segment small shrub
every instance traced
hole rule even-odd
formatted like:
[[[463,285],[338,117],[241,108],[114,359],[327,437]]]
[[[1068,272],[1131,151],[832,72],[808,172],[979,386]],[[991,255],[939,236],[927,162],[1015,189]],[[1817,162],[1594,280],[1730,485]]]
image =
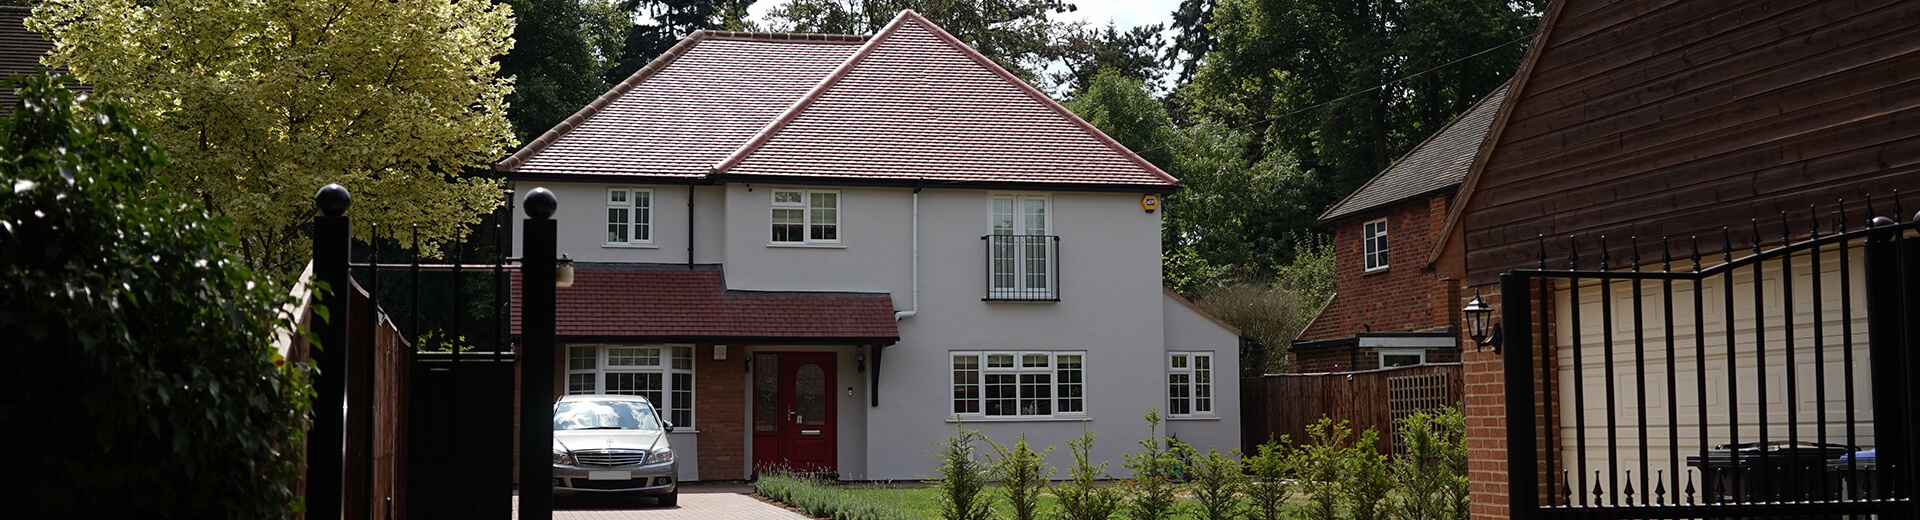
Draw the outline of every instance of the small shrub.
[[[1127,455],[1123,465],[1133,471],[1133,475],[1126,485],[1127,496],[1126,507],[1127,518],[1134,520],[1162,520],[1173,514],[1175,503],[1175,488],[1170,478],[1179,470],[1180,463],[1172,450],[1164,447],[1163,439],[1157,430],[1162,421],[1157,409],[1148,411],[1145,417],[1150,427],[1150,436],[1138,442],[1144,448],[1141,453]]]
[[[1250,503],[1246,515],[1255,520],[1281,520],[1284,516],[1284,507],[1292,493],[1292,484],[1290,480],[1295,472],[1294,460],[1291,454],[1290,441],[1286,435],[1272,440],[1259,446],[1257,456],[1246,458],[1245,463],[1251,477],[1244,487]]]
[[[938,444],[940,448],[936,455],[941,459],[935,471],[939,474],[934,480],[940,492],[939,499],[942,517],[947,520],[985,520],[993,517],[991,498],[983,495],[990,467],[986,462],[979,460],[977,442],[984,439],[978,430],[969,430],[961,426],[955,435]]]
[[[835,520],[911,520],[918,517],[885,504],[862,499],[815,478],[785,473],[778,470],[763,469],[754,484],[755,493],[767,498],[799,509],[810,515]]]
[[[1353,520],[1380,520],[1386,517],[1386,500],[1389,493],[1397,484],[1388,476],[1387,457],[1377,452],[1378,433],[1371,428],[1362,433],[1354,447],[1346,451],[1343,467],[1345,479],[1341,494]]]
[[[1308,500],[1301,517],[1310,520],[1336,520],[1341,491],[1342,469],[1347,449],[1344,445],[1351,432],[1345,421],[1335,423],[1328,417],[1324,417],[1307,429],[1310,442],[1289,453],[1292,466],[1297,469],[1299,484]]]
[[[1107,477],[1104,469],[1106,463],[1092,464],[1090,453],[1095,441],[1095,435],[1083,427],[1083,434],[1068,443],[1075,463],[1069,470],[1069,481],[1053,491],[1059,500],[1060,510],[1055,517],[1061,520],[1108,520],[1119,507],[1121,500],[1120,492],[1117,488],[1097,486],[1097,482]]]
[[[1055,449],[1051,446],[1037,453],[1028,446],[1025,435],[1021,434],[1012,446],[1005,446],[988,441],[1000,458],[992,465],[992,473],[999,481],[1013,511],[1015,520],[1033,520],[1038,518],[1039,495],[1057,469],[1045,463],[1045,455]]]
[[[1245,509],[1242,494],[1245,490],[1249,480],[1242,470],[1237,450],[1224,454],[1210,448],[1204,456],[1194,452],[1192,469],[1189,473],[1197,503],[1194,513],[1207,520],[1228,520],[1242,517]],[[1179,445],[1179,449],[1193,452],[1191,446]]]
[[[1406,452],[1393,468],[1395,479],[1407,488],[1394,505],[1395,517],[1410,520],[1466,520],[1469,512],[1467,500],[1468,484],[1464,417],[1458,409],[1449,407],[1433,413],[1418,411],[1400,424],[1401,437],[1406,444]]]

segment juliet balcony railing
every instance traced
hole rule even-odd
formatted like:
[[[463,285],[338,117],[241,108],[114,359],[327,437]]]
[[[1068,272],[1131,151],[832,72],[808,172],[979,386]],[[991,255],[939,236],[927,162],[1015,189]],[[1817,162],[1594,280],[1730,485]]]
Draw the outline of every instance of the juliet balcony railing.
[[[1059,301],[1059,237],[1055,235],[1013,235],[995,234],[981,237],[986,246],[987,269],[985,301],[1013,301],[1046,302]]]

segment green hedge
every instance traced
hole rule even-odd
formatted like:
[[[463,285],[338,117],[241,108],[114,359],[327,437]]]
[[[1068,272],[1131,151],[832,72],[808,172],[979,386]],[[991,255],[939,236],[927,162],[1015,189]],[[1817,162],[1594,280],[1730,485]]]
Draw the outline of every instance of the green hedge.
[[[784,473],[764,473],[755,483],[755,492],[762,496],[800,509],[809,515],[836,520],[916,520],[920,517],[886,504],[863,500],[854,494],[812,478]]]

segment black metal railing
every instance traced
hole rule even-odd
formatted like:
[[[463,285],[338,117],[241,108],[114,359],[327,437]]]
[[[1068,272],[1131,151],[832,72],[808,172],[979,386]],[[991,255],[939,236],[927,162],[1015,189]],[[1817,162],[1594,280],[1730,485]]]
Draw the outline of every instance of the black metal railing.
[[[985,301],[1059,301],[1059,237],[1054,235],[1009,235],[995,234],[981,237],[986,246],[987,269]]]
[[[1610,257],[1605,237],[1598,237],[1598,263],[1578,257],[1578,241],[1569,236],[1566,269],[1548,270],[1543,236],[1538,268],[1502,274],[1509,469],[1512,518],[1745,518],[1854,515],[1916,517],[1913,418],[1920,408],[1911,376],[1920,365],[1920,322],[1920,243],[1913,220],[1869,216],[1867,227],[1848,229],[1843,210],[1827,230],[1811,215],[1790,222],[1783,213],[1776,242],[1762,238],[1762,224],[1753,222],[1750,242],[1736,246],[1733,229],[1722,230],[1719,264],[1706,267],[1697,236],[1684,241],[1691,254],[1677,258],[1670,240],[1660,240],[1657,262],[1642,256],[1636,239],[1624,260]]]

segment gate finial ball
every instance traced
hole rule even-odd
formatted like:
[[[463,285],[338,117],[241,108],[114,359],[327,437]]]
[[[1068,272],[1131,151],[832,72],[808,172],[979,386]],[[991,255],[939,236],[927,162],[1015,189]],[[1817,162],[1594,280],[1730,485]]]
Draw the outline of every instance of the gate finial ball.
[[[532,218],[539,219],[549,219],[556,210],[558,205],[557,198],[551,191],[543,187],[537,187],[529,192],[524,202],[524,207],[527,215]]]
[[[351,204],[351,196],[347,189],[336,183],[329,183],[321,188],[315,195],[316,205],[323,215],[336,217],[344,215]]]

